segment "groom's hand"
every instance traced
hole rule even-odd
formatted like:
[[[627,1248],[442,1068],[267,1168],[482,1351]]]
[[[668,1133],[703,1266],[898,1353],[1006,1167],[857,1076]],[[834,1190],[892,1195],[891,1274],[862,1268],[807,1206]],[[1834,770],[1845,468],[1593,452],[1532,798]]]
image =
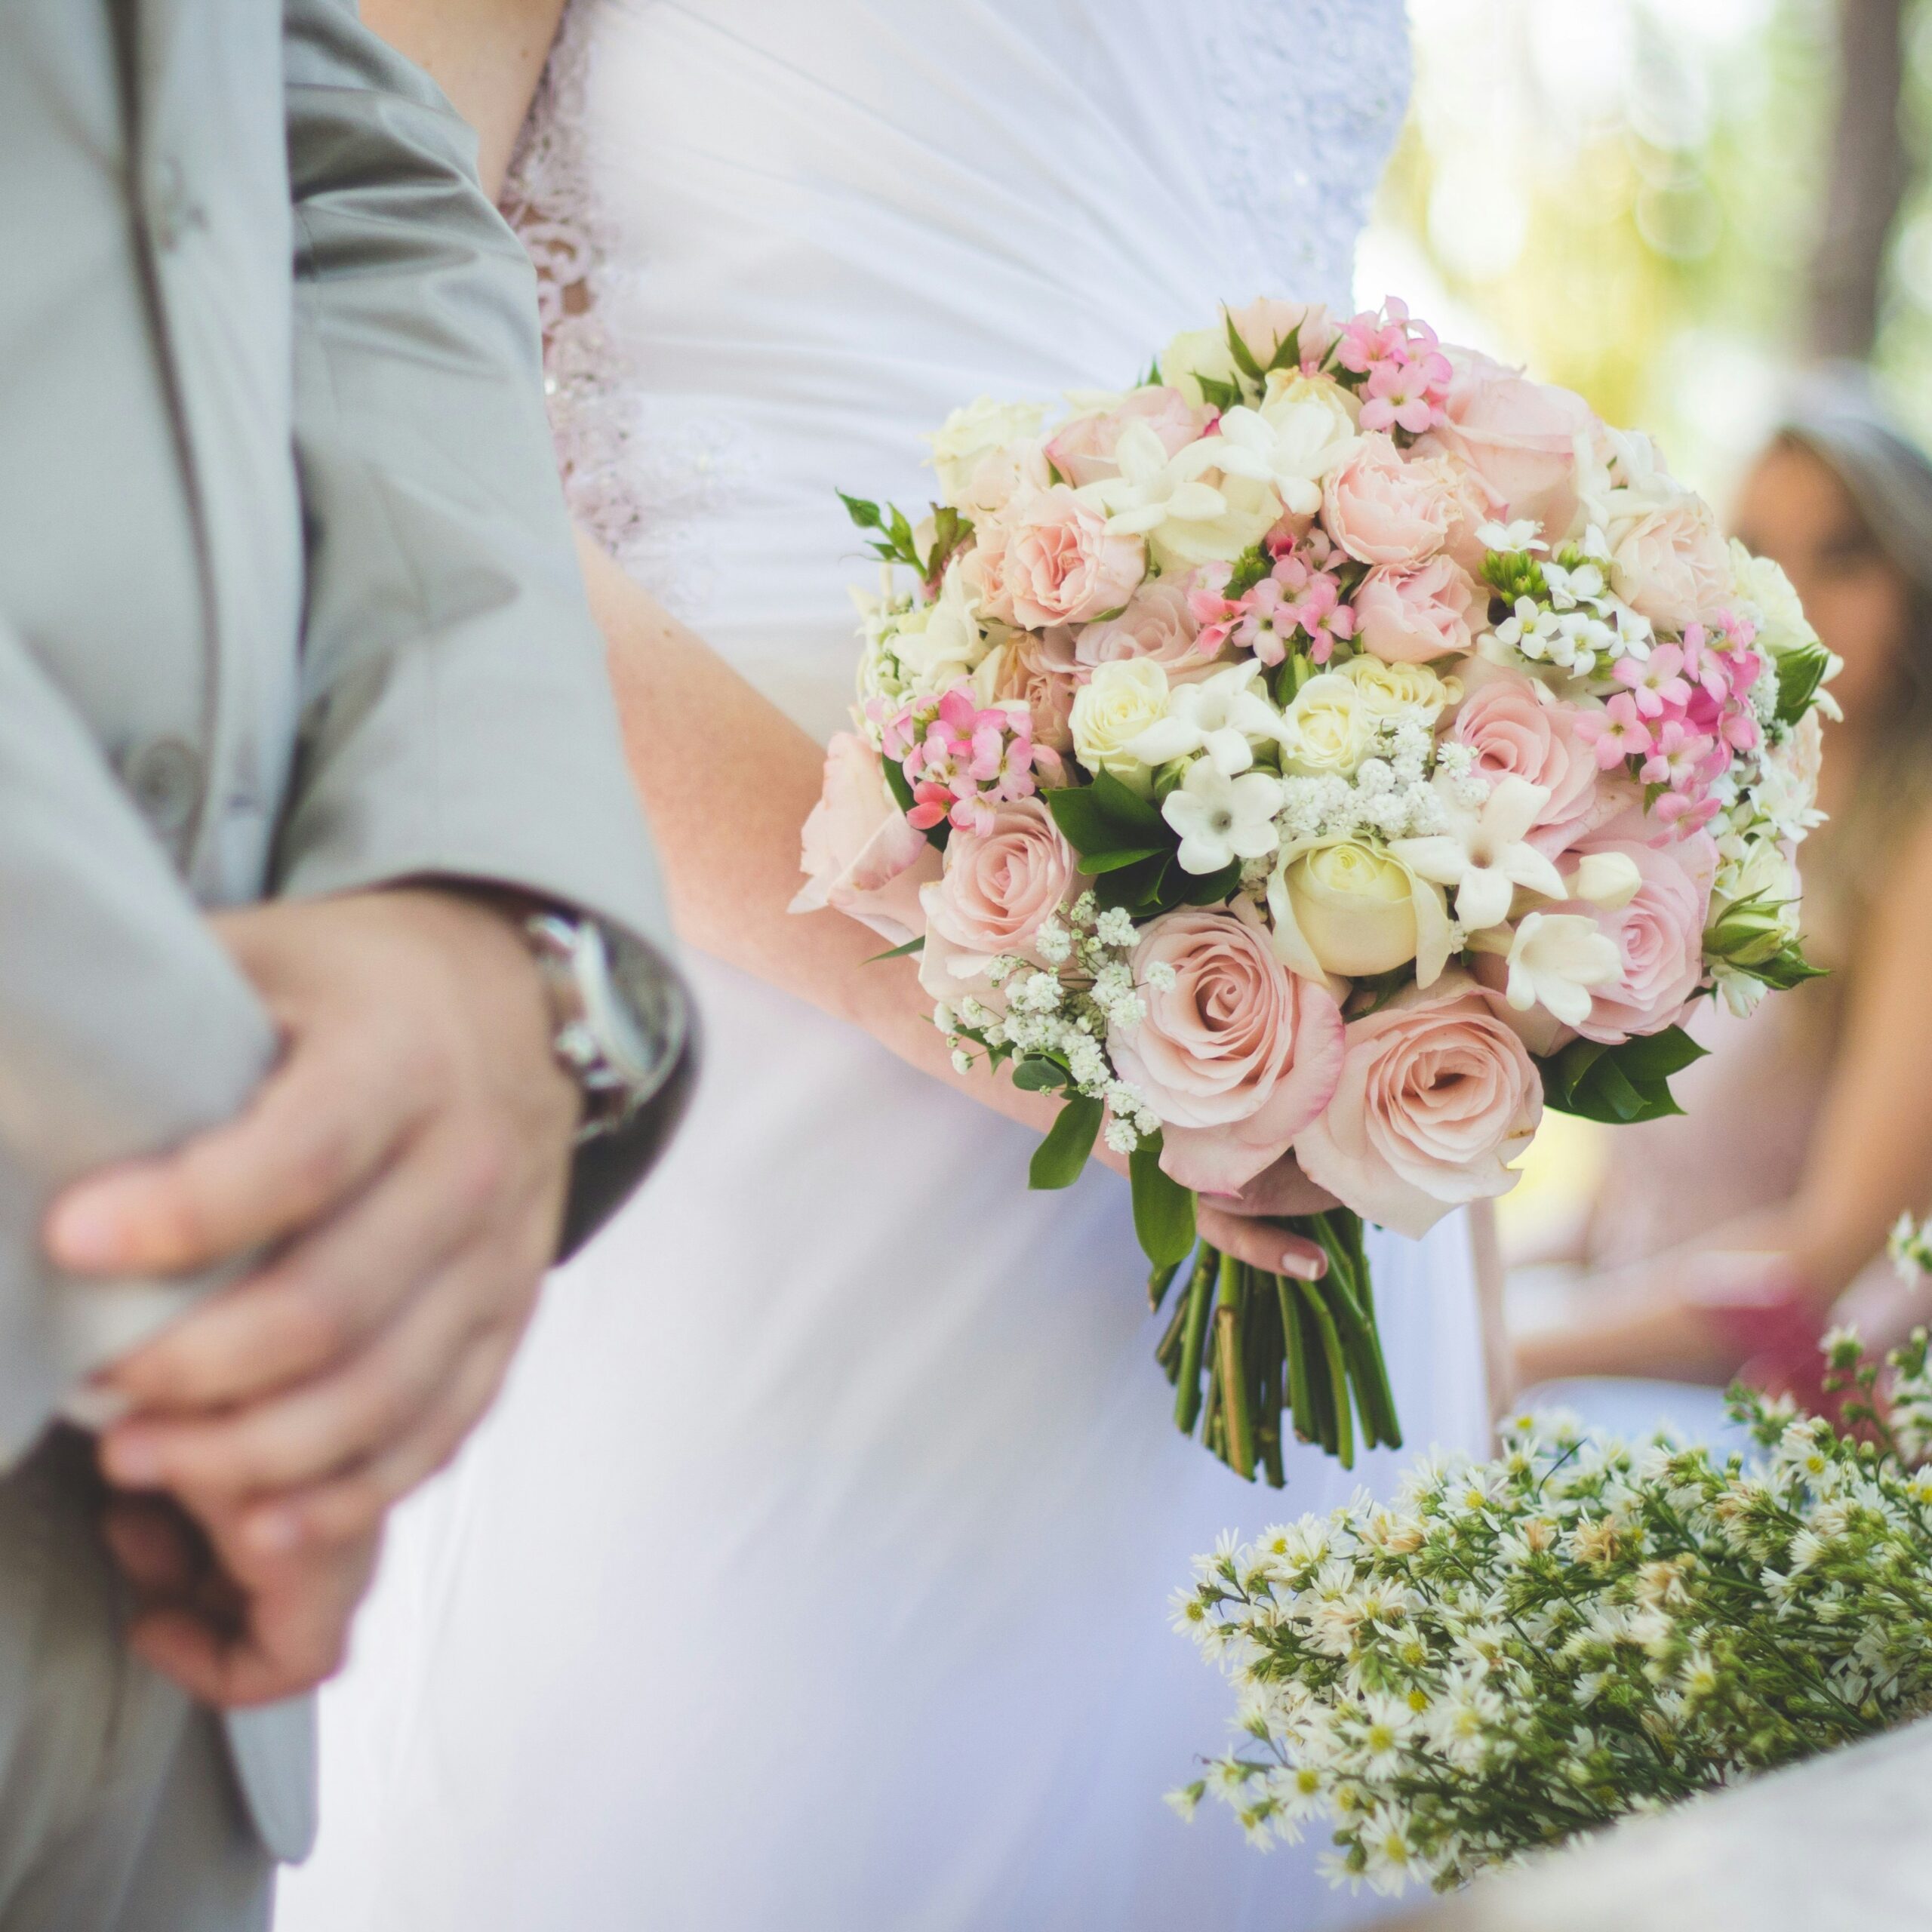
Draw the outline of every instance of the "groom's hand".
[[[101,1525],[110,1552],[129,1586],[134,1606],[126,1638],[134,1652],[205,1703],[229,1709],[274,1702],[312,1690],[341,1666],[353,1613],[370,1580],[378,1550],[378,1534],[266,1558],[234,1539],[232,1520],[215,1517],[213,1530],[189,1516],[171,1497],[146,1494],[110,1497]]]
[[[235,1542],[269,1557],[314,1543],[366,1537],[393,1502],[444,1463],[494,1396],[555,1248],[567,1189],[580,1096],[555,1061],[540,975],[512,916],[482,900],[433,889],[405,889],[264,906],[219,918],[218,930],[283,1029],[285,1057],[244,1115],[164,1158],[120,1168],[69,1189],[49,1217],[47,1244],[60,1265],[104,1275],[172,1274],[261,1253],[251,1272],[106,1373],[102,1380],[133,1406],[103,1441],[103,1469],[124,1488],[171,1491],[204,1517],[227,1512]]]

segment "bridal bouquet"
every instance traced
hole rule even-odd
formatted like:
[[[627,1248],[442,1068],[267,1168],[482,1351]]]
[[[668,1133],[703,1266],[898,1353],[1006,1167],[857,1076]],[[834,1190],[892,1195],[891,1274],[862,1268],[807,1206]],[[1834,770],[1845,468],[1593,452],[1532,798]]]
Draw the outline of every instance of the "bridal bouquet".
[[[1854,1334],[1827,1337],[1828,1389],[1847,1395],[1841,1429],[1739,1387],[1730,1406],[1758,1445],[1750,1462],[1659,1438],[1641,1447],[1586,1438],[1559,1418],[1523,1418],[1508,1426],[1497,1460],[1419,1465],[1390,1508],[1361,1500],[1203,1559],[1177,1620],[1228,1666],[1239,1687],[1246,1745],[1174,1797],[1186,1813],[1209,1792],[1229,1803],[1254,1839],[1293,1838],[1316,1816],[1334,1829],[1330,1875],[1395,1893],[1417,1879],[1445,1888],[1527,1851],[1884,1730],[1932,1708],[1932,1375],[1924,1331],[1889,1357],[1894,1377],[1884,1394]]]
[[[823,798],[805,828],[804,909],[833,906],[913,952],[959,1070],[1008,1064],[1017,1085],[1065,1097],[1031,1173],[1035,1187],[1069,1185],[1099,1140],[1127,1162],[1156,1308],[1181,1283],[1159,1355],[1177,1389],[1177,1420],[1243,1474],[1281,1482],[1285,1428],[1350,1461],[1355,1442],[1398,1442],[1361,1232],[1364,1217],[1414,1237],[1457,1205],[1504,1192],[1546,1106],[1622,1122],[1674,1111],[1668,1079],[1699,1053],[1677,1024],[1699,995],[1718,989],[1738,1008],[1804,977],[1791,851],[1813,822],[1821,681],[1830,663],[1780,571],[1731,544],[1643,437],[1610,429],[1579,398],[1438,341],[1397,302],[1339,324],[1318,307],[1265,299],[1174,340],[1134,389],[1076,396],[1054,426],[1038,406],[983,400],[952,415],[932,440],[940,500],[925,519],[847,497],[885,567],[881,594],[866,598],[855,728],[831,745]],[[1195,1241],[1195,1194],[1232,1194],[1288,1154],[1343,1207],[1301,1223],[1329,1258],[1320,1284],[1256,1272]]]

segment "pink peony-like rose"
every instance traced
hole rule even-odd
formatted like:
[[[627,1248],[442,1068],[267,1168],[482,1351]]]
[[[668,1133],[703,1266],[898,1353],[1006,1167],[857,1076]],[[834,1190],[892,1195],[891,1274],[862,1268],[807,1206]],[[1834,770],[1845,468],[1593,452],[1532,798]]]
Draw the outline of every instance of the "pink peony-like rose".
[[[1324,488],[1324,521],[1328,535],[1348,555],[1367,564],[1405,568],[1419,565],[1441,549],[1457,518],[1457,504],[1445,476],[1429,461],[1406,459],[1388,435],[1364,435],[1352,455],[1327,475]]]
[[[911,826],[887,788],[880,755],[869,743],[850,732],[835,734],[828,748],[823,793],[803,828],[801,866],[808,880],[792,902],[790,911],[800,913],[829,907],[866,924],[894,944],[903,944],[925,930],[920,890],[940,877],[941,855],[922,832]]]
[[[1145,550],[1139,537],[1109,534],[1105,517],[1063,484],[1043,489],[1023,488],[1001,514],[980,526],[967,567],[991,615],[1028,629],[1042,629],[1061,623],[1086,622],[1122,608],[1146,574]]]
[[[1073,418],[1057,430],[1045,446],[1047,456],[1060,475],[1076,488],[1118,475],[1115,451],[1121,433],[1131,422],[1143,422],[1154,432],[1170,457],[1201,436],[1215,417],[1212,409],[1193,406],[1177,389],[1155,384],[1131,391],[1115,408]]]
[[[1015,634],[1003,650],[991,695],[995,703],[1018,702],[1026,706],[1032,717],[1033,742],[1063,755],[1072,750],[1070,709],[1081,682],[1070,630],[1060,627],[1044,632],[1023,632]]]
[[[1444,418],[1417,447],[1443,452],[1475,475],[1490,498],[1492,514],[1512,519],[1534,518],[1553,543],[1570,534],[1579,509],[1576,468],[1576,438],[1590,432],[1595,420],[1586,402],[1571,391],[1537,383],[1475,351],[1448,350],[1454,371],[1444,405]]]
[[[1140,1089],[1163,1122],[1162,1168],[1181,1184],[1208,1192],[1233,1192],[1273,1163],[1327,1101],[1340,1063],[1343,1027],[1338,1006],[1323,987],[1291,974],[1275,957],[1264,927],[1243,901],[1232,909],[1180,909],[1157,919],[1145,931],[1131,964],[1147,1009],[1145,1020],[1131,1032],[1111,1029],[1108,1044],[1119,1075]],[[1171,968],[1174,983],[1165,991],[1150,983],[1150,968]]]
[[[969,979],[987,959],[1003,953],[1027,953],[1040,925],[1067,900],[1077,881],[1075,857],[1044,801],[1037,795],[997,807],[989,829],[982,833],[955,829],[946,845],[941,877],[921,888],[928,937],[927,956],[937,955],[945,971]]]
[[[1703,940],[1718,859],[1716,847],[1708,833],[1699,832],[1660,848],[1644,837],[1606,836],[1583,841],[1574,848],[1579,857],[1599,852],[1622,854],[1636,865],[1643,881],[1629,904],[1615,911],[1579,904],[1615,940],[1623,958],[1623,974],[1614,985],[1594,989],[1590,1016],[1577,1029],[1587,1038],[1612,1044],[1632,1035],[1655,1033],[1681,1020],[1704,974]],[[1638,829],[1628,814],[1606,832]]]
[[[1539,834],[1531,841],[1550,857],[1595,823],[1600,772],[1593,746],[1578,735],[1574,710],[1556,699],[1543,684],[1520,671],[1475,661],[1463,672],[1466,694],[1455,715],[1447,736],[1475,751],[1478,769],[1493,780],[1513,774],[1549,790],[1550,796],[1536,821]]]
[[[1371,571],[1353,598],[1358,641],[1369,653],[1386,663],[1420,663],[1447,654],[1467,653],[1472,645],[1472,627],[1485,627],[1488,593],[1478,589],[1465,571],[1446,554],[1438,554],[1407,570],[1384,566]]]
[[[1228,312],[1228,318],[1254,359],[1264,370],[1270,367],[1278,349],[1297,329],[1300,366],[1311,373],[1318,368],[1340,332],[1324,305],[1300,303],[1265,296]]]
[[[1180,583],[1170,579],[1146,583],[1135,592],[1119,617],[1090,625],[1078,633],[1073,652],[1083,681],[1100,664],[1121,659],[1142,658],[1161,664],[1171,684],[1203,679],[1223,668],[1218,652],[1204,656],[1198,648],[1201,622],[1191,609],[1189,595]]]
[[[1733,593],[1727,546],[1712,510],[1701,499],[1687,494],[1644,516],[1620,534],[1612,550],[1611,585],[1619,595],[1662,631],[1679,635],[1692,623],[1714,616]]]
[[[1297,1137],[1295,1152],[1306,1174],[1364,1217],[1411,1238],[1419,1238],[1454,1207],[1507,1192],[1517,1180],[1507,1163],[1524,1149],[1540,1124],[1543,1103],[1540,1075],[1521,1041],[1500,1015],[1494,997],[1460,970],[1451,970],[1426,992],[1411,988],[1374,1012],[1348,1024],[1341,1075],[1325,1110]]]

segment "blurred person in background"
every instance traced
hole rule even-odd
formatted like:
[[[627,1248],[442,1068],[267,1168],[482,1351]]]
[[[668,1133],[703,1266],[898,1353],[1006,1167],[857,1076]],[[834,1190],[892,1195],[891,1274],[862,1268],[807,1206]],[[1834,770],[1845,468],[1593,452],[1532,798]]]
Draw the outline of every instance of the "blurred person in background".
[[[1801,848],[1806,952],[1829,973],[1738,1020],[1714,1001],[1690,1025],[1710,1054],[1673,1081],[1684,1115],[1617,1133],[1602,1183],[1571,1239],[1524,1260],[1585,1268],[1576,1319],[1517,1339],[1518,1387],[1588,1377],[1647,1378],[1721,1386],[1734,1375],[1816,1396],[1818,1336],[1831,1318],[1854,1319],[1869,1346],[1895,1340],[1920,1313],[1881,1259],[1889,1224],[1932,1198],[1932,466],[1884,411],[1858,371],[1835,367],[1810,378],[1746,476],[1734,518],[1739,537],[1786,569],[1822,640],[1843,662],[1831,689],[1844,716],[1826,730],[1819,804],[1829,817]],[[1717,1418],[1717,1402],[1601,1385],[1563,1395],[1604,1424],[1645,1426],[1666,1408],[1677,1420]]]

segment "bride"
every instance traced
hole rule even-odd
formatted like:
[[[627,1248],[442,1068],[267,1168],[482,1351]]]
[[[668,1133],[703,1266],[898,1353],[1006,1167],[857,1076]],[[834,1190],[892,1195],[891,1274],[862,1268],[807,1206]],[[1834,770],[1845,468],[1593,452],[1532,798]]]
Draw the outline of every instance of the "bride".
[[[1254,1858],[1223,1820],[1183,1826],[1160,1801],[1223,1737],[1225,1689],[1168,1626],[1167,1598],[1218,1532],[1334,1504],[1358,1479],[1306,1450],[1281,1499],[1245,1487],[1169,1421],[1123,1183],[1101,1171],[1060,1195],[1026,1192],[1037,1098],[952,1075],[909,961],[864,965],[878,942],[836,914],[786,915],[826,736],[842,723],[857,652],[846,586],[867,578],[834,488],[923,503],[918,437],[963,401],[1131,380],[1152,349],[1215,303],[1267,291],[1347,303],[1355,236],[1402,110],[1407,58],[1401,0],[575,0],[545,63],[558,0],[365,0],[370,20],[429,66],[481,131],[482,165],[542,264],[557,432],[639,784],[654,823],[707,1023],[708,1066],[695,1112],[653,1185],[553,1284],[503,1401],[455,1469],[402,1512],[347,1676],[325,1697],[321,1847],[284,1887],[282,1932],[826,1932],[1325,1925],[1360,1913],[1296,1854]],[[1477,1445],[1485,1417],[1466,1221],[1456,1217],[1420,1244],[1371,1236],[1395,1386],[1412,1444]],[[1270,1269],[1302,1250],[1265,1220],[1215,1217],[1214,1238]],[[1294,1205],[1292,1169],[1257,1206]]]

